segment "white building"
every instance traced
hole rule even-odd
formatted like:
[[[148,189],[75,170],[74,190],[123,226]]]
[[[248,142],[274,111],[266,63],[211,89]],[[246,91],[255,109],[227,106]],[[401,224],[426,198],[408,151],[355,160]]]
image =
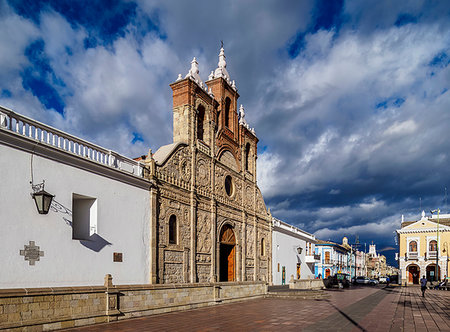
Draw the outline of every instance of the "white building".
[[[284,283],[288,283],[292,276],[296,279],[314,279],[314,265],[316,261],[315,250],[315,245],[316,241],[315,236],[275,218],[273,218],[272,245],[272,261],[273,265],[272,270],[272,276],[273,284],[280,285]]]
[[[0,217],[2,228],[0,239],[2,250],[0,257],[0,288],[102,285],[106,273],[112,274],[116,282],[122,284],[140,284],[149,282],[150,194],[151,182],[142,177],[143,168],[141,164],[118,154],[13,112],[0,106],[0,169],[2,176],[0,195]],[[48,214],[39,214],[31,194],[43,188],[36,185],[45,181],[45,192],[55,195]]]

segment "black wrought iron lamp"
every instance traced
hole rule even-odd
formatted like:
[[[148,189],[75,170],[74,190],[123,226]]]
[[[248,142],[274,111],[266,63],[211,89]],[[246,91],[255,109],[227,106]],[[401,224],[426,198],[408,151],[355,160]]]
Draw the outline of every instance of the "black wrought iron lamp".
[[[303,249],[302,247],[298,247],[297,250],[298,254],[301,254]]]
[[[44,180],[43,182],[36,185],[32,184],[32,188],[34,192],[31,195],[34,200],[39,214],[48,214],[54,195],[52,195],[44,190],[44,186],[45,182]]]

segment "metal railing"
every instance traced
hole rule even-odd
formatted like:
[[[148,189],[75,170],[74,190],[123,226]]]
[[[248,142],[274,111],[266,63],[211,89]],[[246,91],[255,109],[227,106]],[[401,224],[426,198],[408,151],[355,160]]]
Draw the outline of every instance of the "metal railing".
[[[120,170],[132,175],[139,177],[143,177],[143,165],[139,162],[121,155],[113,151],[104,148],[49,126],[0,106],[0,130],[6,130],[25,137],[32,140],[75,155],[106,166]]]

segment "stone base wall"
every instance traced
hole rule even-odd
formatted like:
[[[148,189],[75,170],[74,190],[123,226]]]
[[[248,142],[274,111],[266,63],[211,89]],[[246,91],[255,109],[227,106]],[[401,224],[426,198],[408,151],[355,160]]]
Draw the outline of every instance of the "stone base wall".
[[[230,282],[228,283],[209,283],[158,285],[124,285],[109,287],[69,287],[26,289],[8,289],[0,290],[0,329],[10,329],[14,331],[45,331],[106,322],[161,313],[184,310],[224,303],[262,297],[267,294],[267,284],[262,282]]]
[[[302,280],[294,279],[296,280],[291,280],[289,283],[289,288],[292,289],[308,289],[317,290],[325,288],[323,279],[308,279]]]

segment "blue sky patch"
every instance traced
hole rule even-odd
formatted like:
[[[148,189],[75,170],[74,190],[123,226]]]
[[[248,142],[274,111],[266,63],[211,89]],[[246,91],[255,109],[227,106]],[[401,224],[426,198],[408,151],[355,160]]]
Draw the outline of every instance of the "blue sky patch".
[[[12,95],[11,91],[10,91],[7,89],[2,89],[0,97],[1,96],[3,98],[10,98]]]
[[[63,81],[57,78],[44,51],[44,41],[40,39],[29,45],[25,51],[25,55],[32,65],[23,70],[21,74],[23,87],[27,90],[32,92],[47,109],[55,109],[59,114],[64,114],[65,103],[55,88],[55,86],[64,87],[65,85]]]
[[[144,142],[144,140],[141,134],[137,132],[133,132],[133,138],[131,142],[133,144],[135,144],[137,142]]]
[[[400,97],[391,97],[376,104],[375,107],[375,108],[379,110],[386,109],[389,107],[394,107],[399,108],[405,101],[405,99]]]
[[[444,52],[442,52],[438,54],[430,61],[429,66],[434,67],[443,68],[447,67],[450,62],[450,57]]]
[[[396,22],[393,24],[398,27],[399,27],[403,26],[407,24],[413,24],[417,23],[417,18],[409,14],[406,13],[398,15]]]
[[[325,0],[321,0],[317,2],[312,15],[313,21],[307,29],[306,31],[300,31],[288,42],[287,49],[288,53],[291,58],[295,58],[305,48],[305,36],[309,33],[313,34],[320,30],[330,30],[334,29],[337,33],[342,25],[343,0],[329,1]]]

